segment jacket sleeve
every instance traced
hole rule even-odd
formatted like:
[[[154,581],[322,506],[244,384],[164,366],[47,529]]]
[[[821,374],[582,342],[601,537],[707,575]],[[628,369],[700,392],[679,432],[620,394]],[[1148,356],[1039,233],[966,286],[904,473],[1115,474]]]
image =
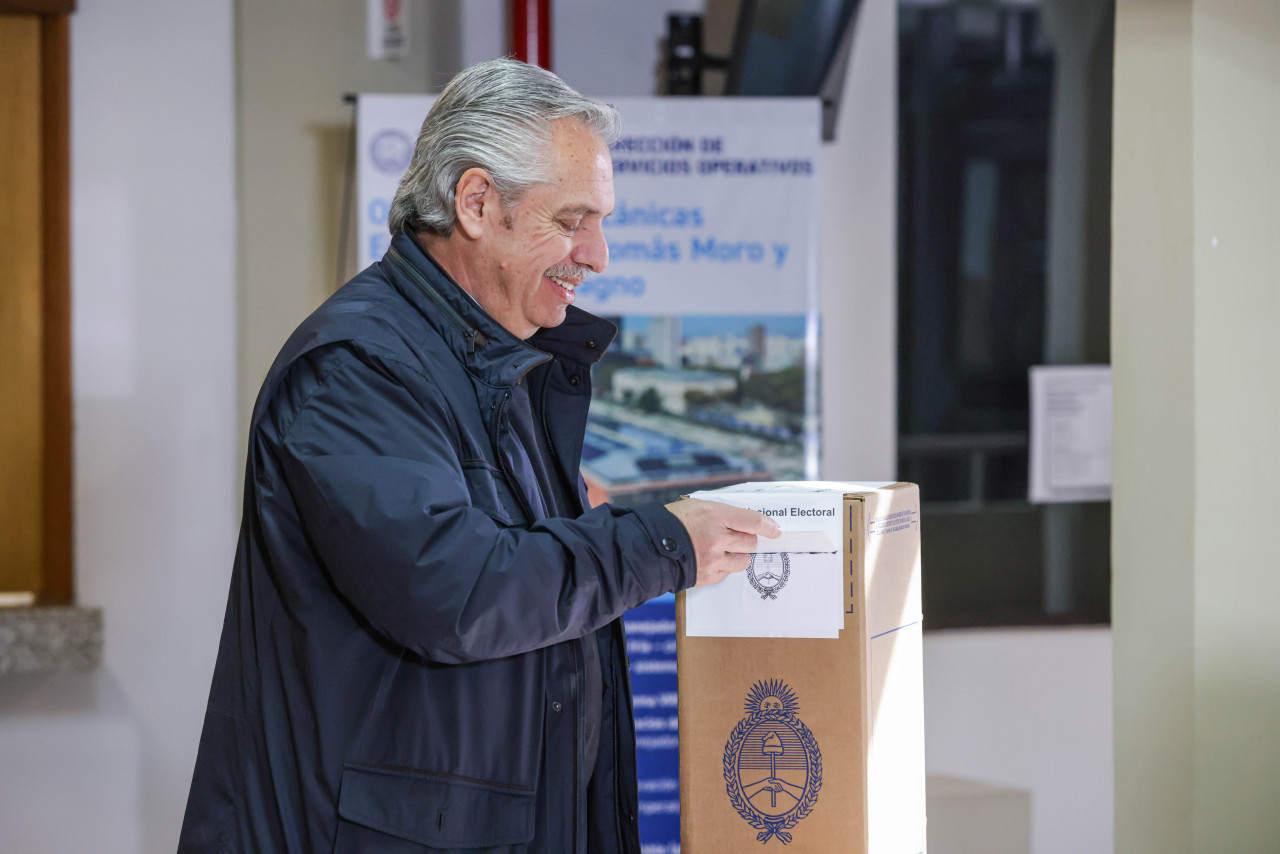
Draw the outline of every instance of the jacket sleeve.
[[[433,661],[451,663],[503,657],[585,635],[657,595],[691,586],[696,578],[694,551],[683,524],[661,505],[631,510],[602,505],[575,519],[547,519],[526,528],[503,526],[473,504],[440,390],[426,378],[398,364],[352,355],[331,371],[290,422],[278,448],[281,471],[310,544],[338,592],[385,638]]]

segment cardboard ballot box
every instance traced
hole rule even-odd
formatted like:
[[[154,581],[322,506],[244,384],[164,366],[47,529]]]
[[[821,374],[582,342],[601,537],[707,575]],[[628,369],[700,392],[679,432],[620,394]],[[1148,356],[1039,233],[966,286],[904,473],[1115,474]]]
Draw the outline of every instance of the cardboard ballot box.
[[[719,584],[682,593],[677,598],[681,826],[683,854],[735,854],[783,849],[792,854],[918,854],[925,851],[925,798],[918,489],[914,484],[751,483],[691,496],[762,510],[780,522],[784,544],[804,543],[805,552],[763,551],[753,556],[752,568]]]

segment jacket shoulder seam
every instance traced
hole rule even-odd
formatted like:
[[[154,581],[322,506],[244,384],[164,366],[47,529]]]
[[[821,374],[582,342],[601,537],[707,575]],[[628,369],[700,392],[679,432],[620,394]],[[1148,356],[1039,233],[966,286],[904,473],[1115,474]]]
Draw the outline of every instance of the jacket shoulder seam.
[[[292,429],[298,418],[309,406],[313,398],[325,388],[331,376],[351,362],[355,357],[353,353],[343,347],[344,351],[332,366],[331,366],[319,376],[314,388],[309,391],[290,415],[287,422],[283,424],[280,433],[280,444],[286,442]],[[345,344],[351,342],[332,342],[336,344]]]
[[[326,388],[329,381],[335,374],[359,360],[357,353],[346,347],[342,347],[343,351],[334,362],[319,376],[315,385],[300,402],[280,431],[280,443],[286,442],[293,427],[299,418],[308,408],[312,400]],[[370,349],[353,340],[334,341],[330,346],[339,345],[352,345],[369,357],[385,363],[397,365],[439,390],[440,386],[430,375],[419,367],[380,348]],[[447,407],[442,406],[441,411],[446,419],[451,430],[456,431],[452,415]]]

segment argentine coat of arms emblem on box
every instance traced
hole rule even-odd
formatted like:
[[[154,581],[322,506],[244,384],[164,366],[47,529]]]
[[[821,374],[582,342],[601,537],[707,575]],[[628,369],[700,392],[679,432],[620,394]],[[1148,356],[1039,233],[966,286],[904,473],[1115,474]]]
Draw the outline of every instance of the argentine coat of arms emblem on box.
[[[821,754],[814,736],[798,716],[799,702],[794,690],[778,679],[756,681],[745,699],[746,717],[735,726],[726,745],[723,761],[724,779],[729,800],[742,819],[758,831],[757,838],[762,844],[775,837],[785,845],[792,840],[791,830],[813,810],[822,782]]]
[[[786,585],[790,575],[790,555],[786,553],[751,553],[747,573],[749,584],[760,594],[762,599],[777,599],[777,593]]]

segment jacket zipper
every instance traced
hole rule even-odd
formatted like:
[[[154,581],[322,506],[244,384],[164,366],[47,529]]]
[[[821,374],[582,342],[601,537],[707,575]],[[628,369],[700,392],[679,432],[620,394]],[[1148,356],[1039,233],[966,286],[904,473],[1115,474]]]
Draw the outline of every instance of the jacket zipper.
[[[485,336],[476,328],[470,326],[453,308],[447,301],[413,265],[409,262],[392,246],[386,254],[399,270],[411,279],[452,324],[462,332],[467,342],[467,352],[472,355],[478,347],[483,347],[486,342]]]
[[[577,643],[571,643],[570,646],[573,669],[570,675],[570,686],[574,701],[574,719],[573,732],[574,754],[573,835],[573,852],[582,851],[585,844],[583,814],[580,801],[585,797],[585,787],[583,777],[585,766],[583,751],[582,735],[584,728],[582,684],[584,679],[579,676],[586,670],[582,652]]]
[[[387,251],[387,256],[399,270],[409,277],[450,322],[460,330],[467,342],[467,352],[472,355],[477,348],[485,346],[487,339],[479,329],[470,326],[424,276],[397,251],[394,246]],[[506,406],[510,399],[510,392],[506,392],[498,408],[493,434],[495,456],[506,480],[516,497],[530,522],[534,521],[534,511],[516,480],[501,450],[500,437]],[[517,381],[521,381],[537,362],[528,366]]]
[[[587,769],[584,754],[583,733],[585,729],[585,698],[582,691],[585,681],[585,657],[578,644],[571,644],[573,671],[571,675],[571,689],[575,706],[573,739],[575,747],[574,780],[575,784],[574,801],[574,852],[580,851],[580,844],[585,844],[585,812],[581,810],[580,800],[586,796],[584,778]],[[566,477],[558,454],[551,440],[546,405],[550,381],[549,375],[542,385],[540,413],[542,440],[548,451],[557,475],[563,482]],[[580,513],[583,509],[576,490],[567,488],[563,491],[570,501],[577,505]],[[596,642],[594,632],[578,640],[582,644]],[[552,355],[550,371],[554,369],[556,357]],[[618,751],[615,728],[615,756]]]
[[[625,830],[624,810],[629,813],[632,807],[623,797],[623,775],[621,771],[621,760],[620,723],[623,706],[621,699],[623,695],[617,672],[617,631],[615,630],[611,639],[610,671],[613,705],[613,732],[615,772],[614,776],[615,788],[615,826],[620,851],[626,851],[629,837]],[[625,641],[622,653],[625,654]]]
[[[564,494],[571,504],[576,507],[578,513],[582,514],[586,510],[581,501],[576,484],[572,482],[552,442],[547,416],[547,399],[551,382],[550,374],[554,369],[558,357],[552,356],[547,376],[542,386],[541,404],[539,408],[542,431],[542,439],[549,453],[557,475],[561,479]]]
[[[511,392],[505,392],[503,397],[496,409],[496,416],[493,433],[494,453],[496,459],[505,479],[521,506],[529,523],[534,521],[534,511],[523,491],[516,479],[508,461],[502,450],[501,441],[501,434],[504,428],[505,411],[511,396]]]

